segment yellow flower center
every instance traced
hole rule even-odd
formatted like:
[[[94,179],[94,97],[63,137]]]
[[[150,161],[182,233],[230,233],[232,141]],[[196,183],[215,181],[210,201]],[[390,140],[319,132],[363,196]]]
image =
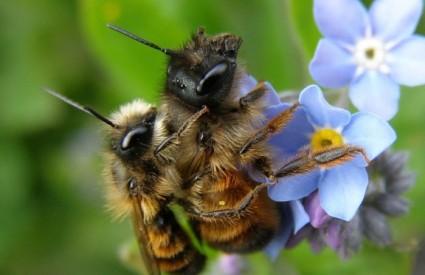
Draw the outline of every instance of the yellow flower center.
[[[319,151],[327,148],[330,147],[342,145],[344,144],[343,139],[340,133],[339,133],[333,129],[328,128],[324,128],[319,130],[314,133],[311,139],[311,144],[313,151]]]

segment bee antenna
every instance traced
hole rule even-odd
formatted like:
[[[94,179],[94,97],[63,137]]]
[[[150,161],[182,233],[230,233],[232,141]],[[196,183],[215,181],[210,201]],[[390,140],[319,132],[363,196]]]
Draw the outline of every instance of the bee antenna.
[[[47,88],[44,88],[44,91],[52,95],[70,105],[93,116],[114,128],[118,128],[117,125],[116,125],[104,116],[100,114],[96,111],[90,107],[81,105],[62,95]]]
[[[115,25],[108,23],[106,26],[120,33],[137,41],[143,44],[160,51],[167,55],[171,56],[176,55],[176,52],[172,50],[164,48],[161,47],[136,35],[125,30]]]

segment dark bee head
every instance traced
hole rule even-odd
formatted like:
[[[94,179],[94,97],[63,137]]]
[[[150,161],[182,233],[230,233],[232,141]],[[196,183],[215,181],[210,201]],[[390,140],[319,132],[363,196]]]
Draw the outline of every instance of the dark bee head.
[[[111,128],[110,131],[111,149],[117,157],[125,161],[133,161],[138,159],[144,155],[151,147],[154,134],[155,121],[157,112],[155,107],[140,100],[136,100],[131,103],[122,106],[119,111],[113,114],[111,121],[119,127]]]
[[[223,34],[211,37],[206,37],[203,29],[199,29],[190,42],[182,50],[177,51],[170,55],[170,59],[167,70],[166,89],[166,93],[179,98],[183,102],[198,109],[205,105],[211,108],[219,106],[222,101],[226,99],[231,89],[237,65],[237,52],[242,42],[242,38],[228,34]]]
[[[237,66],[237,53],[242,42],[240,37],[229,34],[222,34],[210,37],[206,37],[204,31],[201,27],[185,47],[180,50],[174,50],[166,49],[111,24],[107,26],[127,36],[152,48],[159,50],[170,57],[168,64],[165,93],[178,98],[181,102],[199,110],[203,106],[208,106],[211,110],[219,106],[227,97],[232,87],[234,77]]]

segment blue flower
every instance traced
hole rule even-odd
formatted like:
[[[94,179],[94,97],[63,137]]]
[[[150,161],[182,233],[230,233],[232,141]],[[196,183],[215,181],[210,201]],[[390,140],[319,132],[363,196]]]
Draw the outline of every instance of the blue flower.
[[[247,264],[242,256],[238,254],[221,254],[218,259],[218,261],[217,265],[220,274],[237,275],[246,273],[244,272],[247,268]]]
[[[388,121],[397,113],[400,90],[399,84],[410,86],[421,85],[425,83],[425,37],[417,35],[412,35],[421,16],[423,0],[375,0],[368,12],[359,0],[314,0],[314,14],[317,25],[325,38],[320,40],[313,59],[310,64],[310,73],[317,83],[328,88],[337,88],[349,85],[349,95],[352,102],[359,110],[375,113]]]
[[[326,101],[319,87],[312,85],[302,91],[299,98],[300,106],[294,118],[281,133],[272,137],[270,141],[271,145],[278,150],[278,154],[276,163],[284,164],[284,160],[294,155],[301,150],[320,151],[325,149],[329,146],[336,146],[346,144],[363,148],[369,160],[373,159],[393,143],[396,138],[396,134],[386,121],[373,114],[362,112],[352,115],[346,110],[332,106]],[[290,201],[300,199],[309,195],[314,191],[318,189],[321,205],[329,216],[342,219],[348,221],[354,216],[365,195],[368,179],[366,169],[367,163],[360,153],[353,160],[338,166],[327,169],[319,168],[309,173],[280,179],[278,184],[269,188],[269,196],[276,201]],[[270,118],[287,107],[287,104],[280,104],[269,108],[266,112],[266,116]]]
[[[282,249],[287,244],[288,240],[298,233],[299,230],[309,223],[310,219],[302,204],[299,200],[295,200],[288,203],[280,204],[279,206],[281,214],[281,222],[280,226],[278,230],[275,234],[273,238],[264,249],[264,251],[272,260],[276,259],[279,253]]]

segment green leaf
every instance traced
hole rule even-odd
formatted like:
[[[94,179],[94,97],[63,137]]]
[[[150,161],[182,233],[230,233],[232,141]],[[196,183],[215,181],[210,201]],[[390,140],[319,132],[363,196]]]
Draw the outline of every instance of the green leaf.
[[[123,99],[134,98],[142,98],[151,102],[158,101],[158,96],[165,70],[165,55],[116,32],[106,27],[106,23],[112,23],[126,30],[153,42],[166,48],[178,45],[181,38],[187,36],[188,31],[178,18],[178,12],[170,9],[166,17],[167,9],[162,9],[165,5],[158,5],[156,1],[116,1],[94,0],[81,2],[83,28],[94,53],[98,58],[115,85],[113,88],[115,93],[120,94]],[[169,31],[172,26],[172,32]]]
[[[315,23],[313,15],[313,0],[306,1],[290,1],[290,7],[292,16],[292,20],[297,32],[308,55],[308,58],[311,59],[313,55],[321,35]]]

